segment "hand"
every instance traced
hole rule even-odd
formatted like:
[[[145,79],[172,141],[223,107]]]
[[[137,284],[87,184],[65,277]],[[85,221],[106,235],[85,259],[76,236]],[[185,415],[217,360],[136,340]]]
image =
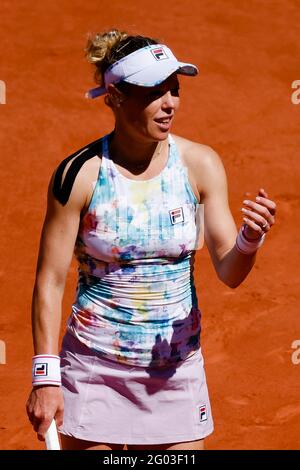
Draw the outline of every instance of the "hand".
[[[264,189],[259,189],[258,196],[255,197],[256,202],[249,200],[244,200],[243,203],[247,207],[240,210],[247,216],[243,218],[246,226],[246,235],[253,239],[261,237],[265,233],[267,233],[275,222],[276,205],[275,202],[269,199],[268,195]]]
[[[53,418],[55,418],[57,426],[61,426],[63,422],[63,407],[64,409],[63,396],[61,388],[62,387],[45,385],[33,388],[26,404],[26,408],[29,419],[34,428],[39,440],[45,440],[45,434],[50,425]]]

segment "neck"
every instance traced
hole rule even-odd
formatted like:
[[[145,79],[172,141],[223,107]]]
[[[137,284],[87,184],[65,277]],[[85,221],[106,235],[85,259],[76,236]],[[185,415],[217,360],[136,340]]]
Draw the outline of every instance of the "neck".
[[[165,142],[163,141],[140,141],[135,138],[120,132],[115,129],[111,136],[109,145],[110,149],[110,154],[114,161],[116,163],[127,166],[131,168],[139,168],[146,167],[150,162],[161,154],[162,148],[164,148]]]

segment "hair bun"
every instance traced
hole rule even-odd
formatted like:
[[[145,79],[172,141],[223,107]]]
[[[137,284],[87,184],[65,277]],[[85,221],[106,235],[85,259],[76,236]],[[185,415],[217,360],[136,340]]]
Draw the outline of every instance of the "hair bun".
[[[88,37],[87,45],[85,51],[87,60],[91,63],[97,65],[105,59],[109,60],[110,55],[112,50],[117,47],[120,42],[125,39],[129,35],[125,32],[124,32],[114,29],[104,33],[97,33]]]
[[[94,77],[96,82],[102,87],[104,84],[104,76],[106,69],[118,60],[138,49],[153,44],[157,44],[157,40],[143,36],[135,35],[137,36],[132,36],[125,32],[117,29],[113,29],[102,33],[89,34],[87,44],[85,50],[85,56],[89,63],[93,64],[96,68]]]
[[[102,33],[90,34],[88,38],[87,44],[85,50],[85,56],[88,61],[96,66],[95,77],[95,81],[102,86],[103,84],[103,78],[104,72],[110,62],[110,58],[113,50],[118,46],[120,42],[128,37],[128,33],[114,29],[110,30],[110,31]]]

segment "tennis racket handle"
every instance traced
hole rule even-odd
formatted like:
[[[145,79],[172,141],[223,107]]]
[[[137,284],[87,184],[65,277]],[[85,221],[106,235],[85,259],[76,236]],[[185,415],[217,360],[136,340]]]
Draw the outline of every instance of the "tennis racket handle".
[[[46,446],[47,450],[60,450],[60,446],[56,424],[55,419],[53,419],[46,433],[45,438]]]

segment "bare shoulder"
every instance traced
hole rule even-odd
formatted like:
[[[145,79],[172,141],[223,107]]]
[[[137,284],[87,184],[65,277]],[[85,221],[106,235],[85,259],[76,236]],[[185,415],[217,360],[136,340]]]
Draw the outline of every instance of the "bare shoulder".
[[[192,141],[176,135],[173,135],[173,137],[178,149],[183,163],[188,169],[190,181],[193,187],[197,187],[199,193],[206,193],[206,187],[217,173],[224,173],[224,169],[222,161],[217,152],[210,146]]]
[[[60,163],[53,172],[50,184],[50,189],[56,201],[56,203],[62,206],[71,207],[73,206],[83,212],[88,206],[94,190],[94,186],[97,180],[101,165],[101,154],[98,152],[90,153],[87,158],[83,163],[78,160],[81,153],[75,154],[61,161]]]
[[[212,165],[216,164],[221,160],[219,156],[215,150],[210,146],[192,141],[176,135],[172,135],[180,152],[182,158],[186,164],[194,166],[200,166]]]

